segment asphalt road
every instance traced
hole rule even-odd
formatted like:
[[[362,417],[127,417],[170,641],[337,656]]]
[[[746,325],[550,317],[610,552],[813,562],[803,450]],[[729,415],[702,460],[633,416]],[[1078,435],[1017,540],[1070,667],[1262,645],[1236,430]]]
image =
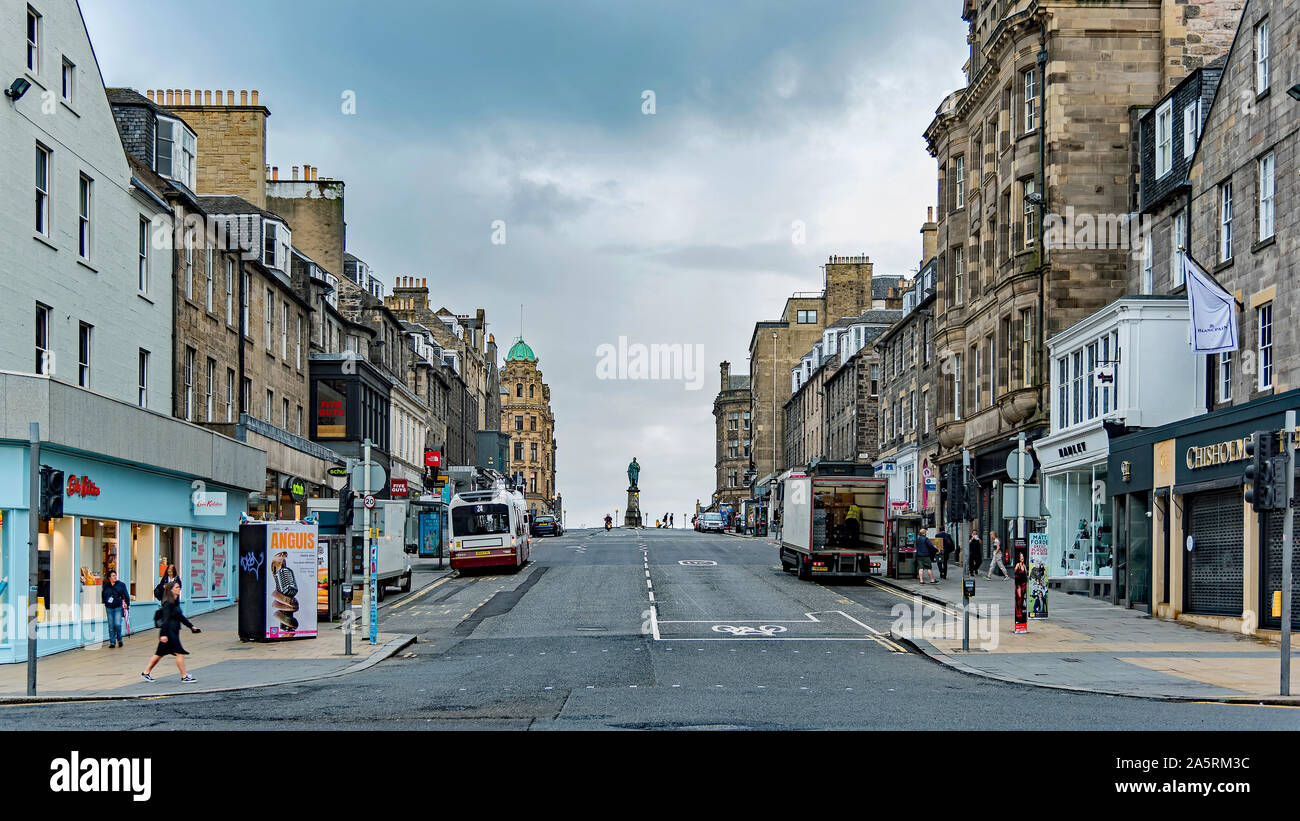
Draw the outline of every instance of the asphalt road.
[[[499,729],[1060,729],[1300,729],[1300,711],[1273,707],[1171,703],[1054,691],[964,676],[895,644],[887,636],[897,597],[867,586],[823,586],[782,573],[774,549],[764,542],[688,531],[574,531],[536,543],[532,562],[517,573],[449,577],[434,581],[384,603],[383,630],[417,635],[408,650],[368,671],[310,684],[130,701],[0,707],[0,720],[11,729]]]

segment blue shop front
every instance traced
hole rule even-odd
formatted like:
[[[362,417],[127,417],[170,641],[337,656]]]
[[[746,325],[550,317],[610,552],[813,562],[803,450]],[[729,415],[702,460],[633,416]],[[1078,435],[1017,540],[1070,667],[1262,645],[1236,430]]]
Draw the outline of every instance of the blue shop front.
[[[39,521],[36,604],[38,625],[38,656],[107,641],[106,615],[100,589],[107,572],[116,571],[131,595],[131,632],[153,631],[154,588],[166,567],[173,566],[183,584],[183,610],[191,616],[230,606],[235,602],[238,519],[247,508],[246,491],[51,443],[41,444],[40,463],[63,472],[63,517]],[[26,661],[25,600],[29,568],[29,450],[27,444],[0,440],[0,612],[0,663]]]

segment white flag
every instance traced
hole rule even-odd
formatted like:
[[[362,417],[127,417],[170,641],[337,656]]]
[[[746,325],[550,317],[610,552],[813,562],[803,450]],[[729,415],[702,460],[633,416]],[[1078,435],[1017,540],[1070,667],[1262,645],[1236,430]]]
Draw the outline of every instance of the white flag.
[[[1215,282],[1186,252],[1182,252],[1184,276],[1190,306],[1191,344],[1193,352],[1197,354],[1211,354],[1237,351],[1239,347],[1236,305],[1236,299]]]

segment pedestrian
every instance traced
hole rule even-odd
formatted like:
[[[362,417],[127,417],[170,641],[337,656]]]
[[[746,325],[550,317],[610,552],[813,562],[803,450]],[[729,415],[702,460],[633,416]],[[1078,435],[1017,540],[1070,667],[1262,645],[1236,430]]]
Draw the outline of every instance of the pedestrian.
[[[945,529],[941,529],[934,535],[942,549],[939,555],[939,567],[941,579],[946,579],[949,563],[955,548],[954,541]]]
[[[122,625],[126,607],[130,604],[129,594],[126,585],[118,579],[118,573],[114,570],[110,570],[106,576],[102,591],[102,601],[106,610],[110,643],[108,647],[113,648],[122,646]]]
[[[991,575],[995,569],[1000,569],[1004,580],[1009,580],[1010,576],[1003,559],[1000,539],[996,531],[991,531],[990,536],[992,547],[990,560],[990,564],[986,578],[991,580]]]
[[[1016,624],[1024,623],[1027,617],[1025,609],[1027,588],[1029,573],[1024,553],[1018,552],[1014,569],[1014,584],[1015,594],[1014,601]]]
[[[669,515],[669,527],[671,530],[674,526],[674,518],[675,514],[671,513]]]
[[[976,575],[982,563],[982,543],[978,532],[972,532],[968,547],[968,563],[969,573],[972,577]]]
[[[857,547],[859,542],[861,530],[861,508],[857,506],[854,500],[850,499],[844,522],[844,527],[845,537],[849,547]]]
[[[163,600],[164,591],[167,585],[180,582],[174,565],[168,564],[158,584],[154,590],[154,598],[160,602]]]
[[[164,655],[173,655],[182,677],[180,682],[191,683],[197,680],[186,672],[184,657],[189,654],[183,647],[180,641],[179,632],[182,624],[190,628],[191,632],[196,634],[201,632],[200,628],[195,627],[184,615],[181,609],[181,585],[177,582],[173,582],[164,587],[162,603],[159,614],[154,618],[160,629],[158,645],[145,670],[141,674],[143,681],[154,682],[151,672]]]
[[[916,536],[915,543],[915,548],[918,565],[918,578],[921,584],[925,584],[924,574],[928,571],[930,575],[930,583],[937,584],[934,574],[933,565],[933,557],[935,549],[924,531],[919,531]]]

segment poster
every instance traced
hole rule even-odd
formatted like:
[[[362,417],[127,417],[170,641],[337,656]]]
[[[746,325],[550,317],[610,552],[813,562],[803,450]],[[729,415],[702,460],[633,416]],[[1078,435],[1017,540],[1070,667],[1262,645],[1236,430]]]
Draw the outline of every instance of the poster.
[[[228,598],[226,587],[230,535],[225,533],[212,533],[212,539],[210,563],[211,594],[212,598]]]
[[[317,539],[317,608],[318,616],[329,617],[329,565],[328,544],[323,540]]]
[[[1014,538],[1012,542],[1012,575],[1014,587],[1014,603],[1015,619],[1014,632],[1020,634],[1028,632],[1027,623],[1027,589],[1029,577],[1027,540],[1023,538]]]
[[[1028,587],[1029,609],[1028,618],[1033,619],[1048,619],[1048,534],[1044,533],[1029,534],[1029,582]]]
[[[209,599],[208,580],[208,568],[209,558],[208,531],[190,530],[191,537],[189,561],[188,567],[189,581],[187,593],[191,600],[205,600]]]
[[[317,612],[309,597],[306,608],[300,605],[300,594],[316,594],[316,585],[312,583],[318,576],[317,527],[296,522],[268,522],[267,526],[267,547],[266,554],[269,573],[266,589],[266,637],[273,639],[277,638],[317,636]]]

